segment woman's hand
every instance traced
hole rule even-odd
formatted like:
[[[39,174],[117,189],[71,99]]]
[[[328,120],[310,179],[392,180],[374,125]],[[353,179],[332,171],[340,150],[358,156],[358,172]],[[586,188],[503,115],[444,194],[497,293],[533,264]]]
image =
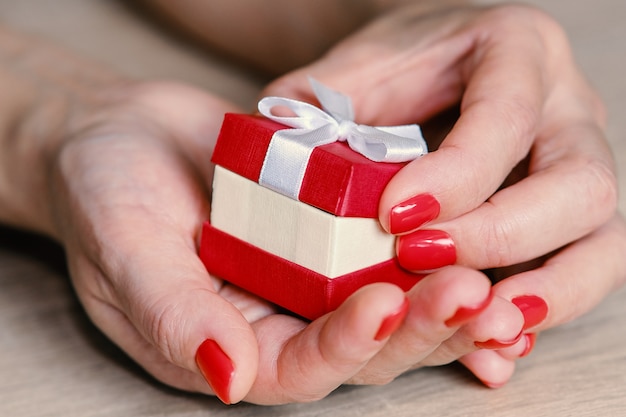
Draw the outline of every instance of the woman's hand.
[[[413,13],[411,5],[386,15],[336,46],[323,58],[272,83],[264,93],[314,101],[307,83],[308,75],[352,97],[358,122],[377,125],[423,122],[447,108],[460,104],[460,117],[436,151],[408,165],[390,182],[380,202],[380,222],[386,230],[399,236],[397,249],[400,262],[411,271],[429,271],[455,264],[481,270],[514,266],[550,254],[547,261],[531,271],[511,276],[493,287],[497,298],[516,305],[525,317],[524,335],[516,345],[501,352],[479,351],[462,360],[487,385],[498,386],[507,381],[513,370],[511,359],[527,353],[535,339],[531,334],[574,318],[594,307],[603,297],[624,282],[626,234],[621,217],[616,214],[617,189],[612,156],[604,136],[605,114],[602,104],[576,66],[564,32],[554,20],[537,10],[524,6],[443,9],[430,14]],[[513,179],[515,167],[524,173]]]

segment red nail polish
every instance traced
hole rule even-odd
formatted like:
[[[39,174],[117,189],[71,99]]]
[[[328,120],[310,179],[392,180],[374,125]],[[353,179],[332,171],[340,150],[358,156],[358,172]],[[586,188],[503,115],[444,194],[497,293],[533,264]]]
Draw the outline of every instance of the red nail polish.
[[[524,336],[526,340],[526,346],[524,350],[520,355],[520,358],[529,355],[533,349],[535,345],[537,335],[534,333],[529,333],[524,335]]]
[[[486,341],[478,341],[474,342],[475,346],[482,349],[488,349],[492,350],[495,349],[499,349],[509,347],[515,344],[520,341],[523,336],[523,332],[520,332],[513,340],[507,341],[502,341],[494,339],[490,339]]]
[[[525,295],[516,297],[511,300],[520,310],[524,317],[524,330],[534,327],[543,321],[547,317],[548,311],[548,305],[542,298],[534,295]]]
[[[395,332],[399,328],[407,314],[409,309],[409,301],[406,297],[402,305],[398,311],[386,317],[381,324],[374,338],[377,342],[385,339]]]
[[[234,373],[234,367],[232,361],[215,341],[211,339],[207,339],[199,347],[196,354],[196,362],[202,374],[218,398],[226,404],[230,404],[230,386]]]
[[[451,327],[455,327],[461,325],[465,323],[485,310],[492,300],[494,295],[491,289],[487,298],[477,306],[467,307],[460,307],[455,313],[452,317],[445,321],[446,326]]]
[[[389,220],[390,233],[395,234],[407,233],[418,228],[424,224],[435,219],[440,214],[440,204],[431,194],[420,194],[409,199],[395,206],[391,209]]]
[[[397,251],[399,263],[406,269],[412,271],[429,271],[456,263],[456,251],[454,243],[451,237],[446,232],[438,230],[419,230],[408,235],[401,236],[397,240]]]

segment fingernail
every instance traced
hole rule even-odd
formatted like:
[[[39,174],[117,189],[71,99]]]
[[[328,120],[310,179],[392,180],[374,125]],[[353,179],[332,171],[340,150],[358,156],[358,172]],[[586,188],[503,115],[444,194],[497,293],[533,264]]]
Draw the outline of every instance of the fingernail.
[[[406,297],[403,303],[398,311],[386,317],[381,324],[374,338],[377,342],[385,339],[395,332],[399,328],[407,314],[409,309],[409,301]]]
[[[445,321],[446,326],[451,327],[455,327],[463,324],[467,322],[472,318],[477,316],[480,313],[490,304],[492,300],[494,295],[491,289],[486,299],[479,304],[475,306],[465,307],[460,307],[455,313],[452,317]]]
[[[406,269],[412,271],[429,271],[456,263],[456,251],[454,243],[450,235],[443,231],[437,230],[420,230],[407,235],[402,236],[397,239],[397,250],[399,263]]]
[[[392,208],[389,217],[390,233],[395,234],[407,233],[418,228],[424,224],[435,219],[440,214],[440,204],[431,194],[421,194],[410,198]]]
[[[547,317],[548,311],[548,305],[542,298],[534,295],[525,295],[523,296],[519,296],[511,300],[520,310],[524,317],[524,330],[534,327],[543,321]]]
[[[234,367],[231,360],[217,343],[211,339],[207,339],[199,347],[196,354],[196,362],[202,374],[218,398],[226,404],[230,404],[230,386],[234,373]]]
[[[535,345],[537,335],[535,334],[537,333],[529,333],[524,335],[524,337],[526,340],[526,346],[524,350],[520,355],[520,358],[529,355],[532,351]]]
[[[523,332],[521,332],[513,339],[508,341],[504,341],[495,339],[490,339],[486,341],[478,341],[474,342],[475,346],[482,349],[499,349],[509,347],[515,344],[520,341],[523,336]]]

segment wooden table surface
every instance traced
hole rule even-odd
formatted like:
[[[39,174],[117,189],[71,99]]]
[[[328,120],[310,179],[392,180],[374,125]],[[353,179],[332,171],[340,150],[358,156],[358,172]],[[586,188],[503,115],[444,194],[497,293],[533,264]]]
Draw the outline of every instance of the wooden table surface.
[[[268,407],[245,404],[227,407],[210,398],[177,392],[154,382],[97,331],[84,314],[69,284],[60,249],[46,240],[0,228],[0,417],[55,416],[71,417],[164,416],[375,416],[626,416],[626,290],[614,294],[591,313],[575,321],[542,334],[532,355],[519,361],[518,370],[510,383],[497,391],[483,388],[459,365],[414,371],[383,387],[343,387],[318,403]],[[74,0],[0,0],[0,21],[45,36],[137,76],[177,78],[217,92],[251,109],[262,81],[161,33],[120,1]],[[607,102],[610,114],[609,135],[620,167],[625,166],[626,104],[626,3],[622,0],[552,0],[540,2],[567,28],[580,63]],[[621,191],[623,196],[626,179],[622,171]],[[626,209],[624,197],[620,208]]]

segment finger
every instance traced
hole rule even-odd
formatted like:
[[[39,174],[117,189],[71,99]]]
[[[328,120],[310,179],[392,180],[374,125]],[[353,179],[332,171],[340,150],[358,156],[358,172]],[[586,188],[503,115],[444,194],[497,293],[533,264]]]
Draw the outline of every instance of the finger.
[[[487,277],[476,271],[458,267],[449,267],[424,278],[409,291],[408,296],[411,302],[411,309],[404,324],[391,338],[383,350],[379,353],[353,378],[348,382],[362,384],[380,384],[388,382],[407,370],[421,365],[439,365],[453,361],[464,355],[477,349],[474,342],[498,339],[507,340],[518,336],[522,323],[520,312],[503,300],[492,300],[491,285]],[[490,319],[482,321],[486,324],[467,332],[464,341],[458,339],[454,346],[448,343],[449,339],[458,332],[460,327],[485,315]],[[447,348],[441,349],[444,344]]]
[[[385,344],[389,337],[402,322],[406,314],[408,306],[405,295],[399,288],[389,284],[374,284],[362,288],[346,300],[337,310],[307,325],[301,321],[287,316],[270,316],[254,324],[260,347],[260,365],[257,380],[247,400],[262,404],[313,401],[324,397],[359,371]]]
[[[462,67],[467,75],[459,119],[437,150],[409,164],[390,181],[381,199],[379,212],[381,224],[395,235],[409,232],[432,220],[442,221],[456,217],[477,207],[496,191],[512,169],[527,155],[541,121],[544,104],[549,89],[544,44],[538,32],[526,26],[523,19],[512,18],[509,14],[499,14],[503,21],[496,23],[490,21],[492,36],[479,43]],[[491,20],[498,15],[490,15]]]
[[[532,351],[536,343],[537,337],[537,333],[525,333],[522,338],[520,338],[519,342],[512,346],[497,350],[498,354],[500,354],[503,358],[514,361],[521,358],[528,356]]]
[[[209,395],[215,395],[200,373],[189,370],[173,364],[151,343],[143,336],[120,308],[100,298],[82,291],[77,291],[92,322],[112,341],[118,346],[133,360],[155,379],[167,385],[186,391],[202,393]],[[83,274],[88,275],[88,269],[83,268]]]
[[[74,282],[82,300],[99,299],[103,302],[87,308],[97,325],[147,370],[166,377],[173,374],[163,371],[163,362],[199,375],[202,371],[212,385],[213,391],[226,402],[242,400],[252,384],[257,366],[258,354],[254,333],[238,309],[218,295],[214,284],[197,256],[195,242],[198,227],[208,214],[202,184],[189,174],[189,165],[165,140],[159,141],[134,134],[132,141],[111,139],[101,149],[102,141],[84,141],[67,151],[66,157],[68,181],[65,192],[82,197],[78,199],[67,199],[73,222],[65,224],[64,233]],[[102,303],[117,310],[152,349],[147,349],[124,323],[101,311]],[[231,371],[222,365],[222,379],[214,379],[217,373],[206,369],[220,360],[222,364],[231,364]],[[93,265],[91,272],[75,263],[83,252]],[[176,379],[163,381],[171,385],[194,388],[193,383]],[[203,349],[201,354],[196,353],[205,340],[214,340],[213,349]],[[159,353],[163,359],[155,364],[153,350]],[[100,161],[112,161],[108,166]]]
[[[626,277],[626,264],[622,255],[626,249],[626,227],[621,216],[617,215],[610,222],[592,234],[572,244],[551,258],[541,267],[506,278],[497,284],[494,288],[499,297],[503,297],[518,305],[524,317],[524,337],[516,344],[510,347],[493,351],[481,350],[463,357],[460,361],[488,386],[493,387],[501,386],[509,380],[513,372],[515,359],[529,355],[535,344],[536,332],[553,327],[574,319],[595,307],[608,294],[625,283]],[[589,277],[600,277],[600,279],[589,279]]]
[[[94,321],[107,335],[148,371],[167,384],[190,390],[215,393],[226,403],[239,402],[247,393],[255,379],[258,359],[258,349],[255,335],[245,318],[235,306],[218,294],[206,271],[193,250],[193,242],[184,242],[173,237],[165,227],[159,230],[161,237],[170,236],[159,244],[146,247],[145,242],[136,242],[131,251],[133,258],[114,263],[120,268],[114,276],[108,270],[105,275],[116,277],[109,281],[115,288],[108,292],[115,295],[109,300],[101,302],[110,308],[103,310],[102,305],[90,307]],[[141,237],[141,225],[137,224],[134,231]],[[202,384],[202,374],[207,380]],[[211,341],[208,349],[206,341]]]
[[[403,8],[371,23],[363,30],[342,41],[322,58],[307,66],[291,72],[268,85],[261,95],[275,95],[289,97],[315,103],[316,99],[308,82],[310,76],[349,96],[354,104],[356,121],[360,123],[386,125],[422,122],[458,102],[462,94],[462,70],[459,65],[472,50],[477,33],[465,30],[468,21],[478,14],[477,10],[449,8],[425,15],[421,6]]]
[[[524,319],[518,307],[509,301],[495,295],[486,309],[459,328],[449,338],[445,340],[429,355],[419,362],[419,366],[436,366],[449,363],[479,349],[484,349],[498,351],[515,347],[524,338],[523,331]]]
[[[547,329],[572,320],[591,310],[606,296],[624,283],[626,279],[626,262],[623,255],[626,249],[626,227],[622,216],[617,213],[612,220],[591,234],[571,244],[546,261],[542,267],[509,277],[496,284],[495,290],[498,295],[514,302],[518,301],[526,319],[525,330],[533,332]]]
[[[496,351],[481,349],[462,357],[459,361],[475,375],[486,386],[492,388],[499,388],[506,384],[512,376],[515,370],[515,361],[504,358]]]
[[[438,229],[429,231],[423,230],[400,237],[398,244],[399,261],[410,270],[422,270],[433,269],[447,263],[454,262],[480,269],[493,268],[515,264],[535,258],[552,251],[587,234],[607,221],[614,212],[617,204],[617,185],[611,155],[602,133],[588,115],[579,119],[566,121],[561,129],[548,138],[539,138],[530,160],[531,171],[529,176],[514,184],[499,191],[478,208],[452,221],[426,226]],[[433,241],[432,235],[439,237],[439,241]]]
[[[366,120],[375,120],[374,114],[392,121],[399,108],[403,122],[414,121],[422,108],[442,110],[442,103],[449,105],[462,98],[461,116],[438,150],[408,165],[393,178],[381,198],[379,216],[383,228],[395,234],[406,233],[431,220],[445,221],[475,208],[495,192],[511,170],[528,152],[540,123],[546,98],[553,81],[549,72],[546,45],[542,31],[537,30],[535,23],[550,20],[534,9],[522,7],[494,8],[467,24],[468,17],[460,13],[444,14],[451,31],[442,31],[412,49],[411,62],[398,67],[389,68],[378,62],[397,62],[397,49],[383,47],[381,59],[367,65],[362,60],[361,43],[368,44],[358,37],[345,43],[339,50],[307,69],[314,76],[318,73],[329,80],[332,86],[353,96],[357,113]],[[270,87],[275,91],[292,90],[294,94],[303,95],[304,75],[304,69]],[[387,43],[396,47],[406,41],[385,33]],[[393,112],[380,107],[380,103],[395,103]],[[343,62],[354,72],[340,67]],[[384,31],[374,26],[372,32]],[[370,111],[377,103],[376,112]],[[429,65],[434,62],[446,65]],[[414,119],[407,119],[410,112]],[[416,83],[415,78],[425,81]]]
[[[535,333],[525,333],[518,342],[511,346],[496,350],[492,350],[482,349],[463,356],[458,360],[466,367],[484,384],[491,388],[498,388],[506,384],[512,376],[515,369],[516,360],[524,357],[530,354],[534,347],[537,336]]]
[[[267,85],[260,93],[260,97],[271,96],[287,97],[315,104],[319,104],[310,86],[309,77],[313,77],[329,87],[350,97],[355,109],[355,122],[373,125],[391,125],[422,122],[457,103],[461,95],[461,89],[458,72],[451,70],[459,58],[468,52],[470,41],[455,39],[440,49],[420,51],[421,55],[411,64],[420,69],[418,74],[408,66],[404,72],[397,72],[396,57],[381,57],[376,61],[387,65],[371,65],[371,43],[365,42],[367,50],[361,53],[358,46],[353,47],[354,42],[346,43],[329,55],[310,65],[291,72]],[[387,52],[396,53],[395,47],[390,47]],[[390,107],[379,103],[394,103]],[[394,73],[393,77],[389,77],[388,73]]]

